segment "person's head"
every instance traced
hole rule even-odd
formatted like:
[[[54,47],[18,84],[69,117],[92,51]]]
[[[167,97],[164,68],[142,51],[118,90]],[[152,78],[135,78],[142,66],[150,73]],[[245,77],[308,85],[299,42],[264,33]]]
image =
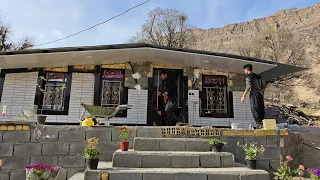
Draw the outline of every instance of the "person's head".
[[[166,71],[162,71],[160,75],[162,80],[168,79],[167,78],[168,76]]]
[[[253,69],[253,66],[251,64],[247,64],[245,65],[244,65],[243,69],[245,74],[249,74],[252,73]]]

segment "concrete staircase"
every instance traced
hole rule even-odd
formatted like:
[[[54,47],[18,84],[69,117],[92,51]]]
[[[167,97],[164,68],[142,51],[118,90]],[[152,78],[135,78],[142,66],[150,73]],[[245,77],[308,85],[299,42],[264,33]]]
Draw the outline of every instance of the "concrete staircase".
[[[106,179],[111,180],[195,180],[256,180],[269,180],[270,178],[268,172],[261,170],[252,170],[245,167],[236,167],[233,154],[225,152],[218,153],[210,152],[210,148],[206,140],[202,139],[188,138],[134,138],[134,149],[126,152],[120,151],[119,150],[114,153],[112,161],[112,167],[98,168],[98,170],[86,170],[84,174],[84,180],[102,180]]]

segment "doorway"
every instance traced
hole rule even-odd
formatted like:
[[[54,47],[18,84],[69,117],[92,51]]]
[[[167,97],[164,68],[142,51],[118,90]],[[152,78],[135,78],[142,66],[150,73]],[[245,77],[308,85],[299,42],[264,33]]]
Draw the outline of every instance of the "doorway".
[[[178,94],[178,104],[179,110],[180,111],[176,112],[181,114],[177,114],[180,118],[180,120],[184,122],[182,114],[184,105],[183,106],[184,100],[184,83],[183,70],[179,69],[153,69],[153,75],[152,82],[153,82],[150,90],[152,94],[151,101],[149,108],[151,110],[148,122],[149,122],[148,125],[161,126],[166,125],[167,119],[166,121],[166,116],[164,110],[165,104],[164,99],[161,92],[162,92],[163,86],[163,82],[160,76],[162,71],[166,71],[168,75],[168,78],[174,78],[175,80],[176,85]]]

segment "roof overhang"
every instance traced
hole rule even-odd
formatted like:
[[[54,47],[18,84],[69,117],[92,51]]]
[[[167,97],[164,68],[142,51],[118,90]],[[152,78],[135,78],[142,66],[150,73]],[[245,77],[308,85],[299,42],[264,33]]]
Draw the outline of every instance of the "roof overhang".
[[[0,52],[0,69],[32,68],[45,67],[62,67],[76,65],[90,65],[111,64],[146,61],[153,62],[162,63],[180,66],[200,68],[226,72],[241,73],[243,72],[243,66],[248,63],[252,64],[256,73],[260,73],[267,72],[275,68],[279,70],[276,63],[269,61],[233,55],[227,54],[196,50],[175,48],[146,44],[124,44],[120,45],[93,46],[85,47],[54,48],[50,49],[35,49],[6,52]],[[288,69],[285,73],[292,73],[291,70],[298,70],[296,69]]]

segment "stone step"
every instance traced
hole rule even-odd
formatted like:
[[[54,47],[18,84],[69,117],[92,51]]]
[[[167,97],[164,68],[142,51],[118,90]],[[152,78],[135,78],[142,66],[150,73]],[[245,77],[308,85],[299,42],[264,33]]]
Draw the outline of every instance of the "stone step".
[[[234,156],[232,153],[224,152],[198,152],[176,151],[132,151],[134,150],[124,151],[119,150],[114,153],[113,158],[113,167],[120,167],[143,168],[201,168],[199,167],[206,168],[212,168],[231,167],[235,166],[234,160]]]
[[[135,138],[134,139],[134,150],[139,151],[190,151],[205,152],[210,151],[210,147],[206,139],[194,138],[151,138],[137,137]]]
[[[102,170],[85,170],[85,180],[101,180],[101,177],[107,177],[108,180],[171,180],[269,180],[270,178],[268,172],[263,170],[252,170],[247,168],[239,167],[232,168],[114,168]]]

